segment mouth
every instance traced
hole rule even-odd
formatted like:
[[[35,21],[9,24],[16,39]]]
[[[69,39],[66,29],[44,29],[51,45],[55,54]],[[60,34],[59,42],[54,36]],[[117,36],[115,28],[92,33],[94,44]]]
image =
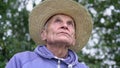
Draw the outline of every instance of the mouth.
[[[57,34],[61,34],[66,35],[70,37],[70,34],[66,32],[60,32]]]

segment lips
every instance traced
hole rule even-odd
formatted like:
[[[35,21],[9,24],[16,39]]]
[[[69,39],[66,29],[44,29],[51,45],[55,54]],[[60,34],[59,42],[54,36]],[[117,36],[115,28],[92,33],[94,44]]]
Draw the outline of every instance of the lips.
[[[66,32],[60,32],[57,34],[64,34],[70,36],[70,34]]]

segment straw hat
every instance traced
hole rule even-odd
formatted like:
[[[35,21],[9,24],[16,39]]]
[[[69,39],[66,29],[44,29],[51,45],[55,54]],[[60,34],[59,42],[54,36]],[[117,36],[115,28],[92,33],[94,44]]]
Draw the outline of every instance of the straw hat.
[[[40,44],[45,44],[41,39],[40,34],[41,30],[43,27],[46,21],[52,16],[56,14],[62,13],[70,16],[75,20],[76,26],[76,42],[75,46],[70,48],[71,49],[75,51],[78,51],[82,49],[88,41],[91,34],[92,28],[92,24],[93,26],[92,22],[93,22],[91,17],[89,13],[83,6],[76,2],[72,0],[46,0],[36,6],[32,11],[30,14],[29,19],[29,30],[31,38],[35,41],[35,43],[39,45],[39,44],[42,45]]]

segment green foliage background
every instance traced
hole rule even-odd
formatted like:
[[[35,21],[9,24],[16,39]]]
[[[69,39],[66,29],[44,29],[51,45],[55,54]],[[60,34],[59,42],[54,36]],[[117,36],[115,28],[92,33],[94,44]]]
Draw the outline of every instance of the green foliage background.
[[[82,51],[78,52],[79,57],[80,61],[84,62],[85,63],[91,68],[120,68],[120,28],[120,0],[75,0],[78,2],[84,5],[88,10],[91,14],[93,18],[94,24],[93,33],[92,31],[92,36],[89,43],[87,45]],[[28,28],[28,20],[29,12],[26,8],[27,5],[30,0],[0,0],[0,68],[4,68],[6,64],[9,60],[15,53],[27,50],[31,50],[32,52],[36,46],[34,42],[31,39],[29,35]],[[33,1],[33,6],[35,6],[36,5],[35,0],[31,0]],[[91,43],[92,41],[92,45]]]

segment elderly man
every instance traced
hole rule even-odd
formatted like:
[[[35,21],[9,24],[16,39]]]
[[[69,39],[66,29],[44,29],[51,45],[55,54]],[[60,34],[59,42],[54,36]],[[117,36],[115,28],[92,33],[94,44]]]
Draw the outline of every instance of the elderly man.
[[[75,28],[74,24],[75,26],[74,20],[70,17],[66,15],[62,15],[61,14],[53,16],[49,21],[48,19],[48,22],[46,24],[44,29],[41,33],[42,41],[43,39],[46,43],[46,46],[48,49],[49,50],[53,53],[56,57],[63,58],[67,57],[68,49],[70,46],[75,45]]]
[[[86,9],[81,5],[71,0],[46,0],[34,8],[30,14],[29,21],[29,26],[30,34],[32,38],[38,45],[35,50],[36,51],[32,52],[28,51],[19,53],[13,56],[6,66],[6,68],[88,68],[86,65],[79,62],[78,63],[78,58],[75,52],[79,51],[80,49],[84,47],[84,46],[87,42],[90,36],[92,29],[92,21],[91,17]]]

